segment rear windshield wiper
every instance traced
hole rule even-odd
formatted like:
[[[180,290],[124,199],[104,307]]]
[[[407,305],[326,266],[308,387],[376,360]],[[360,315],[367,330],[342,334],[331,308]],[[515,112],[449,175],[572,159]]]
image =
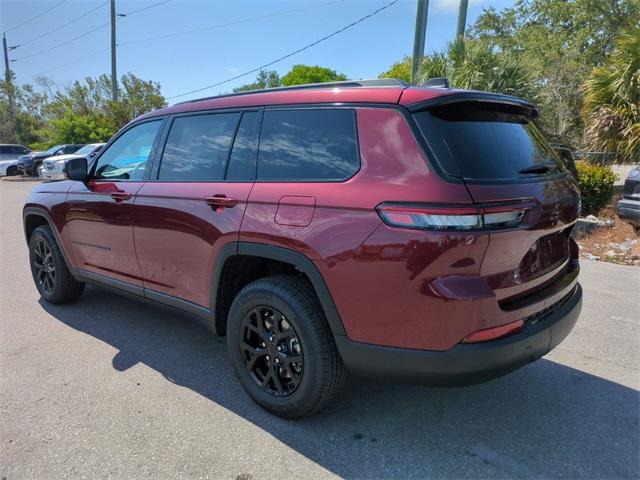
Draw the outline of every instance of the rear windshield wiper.
[[[553,163],[550,162],[548,163],[535,164],[529,167],[527,167],[519,171],[518,173],[523,175],[530,174],[545,174],[549,172],[552,168],[557,166]]]

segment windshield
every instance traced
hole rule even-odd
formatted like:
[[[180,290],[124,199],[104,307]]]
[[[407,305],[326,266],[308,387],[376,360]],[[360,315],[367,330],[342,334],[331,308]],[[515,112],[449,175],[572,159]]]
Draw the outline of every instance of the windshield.
[[[491,180],[500,179],[520,179],[538,175],[543,175],[565,171],[563,163],[547,142],[542,133],[523,109],[517,106],[483,102],[461,102],[436,107],[429,110],[417,113],[415,117],[422,132],[433,149],[442,168],[450,175],[467,179]]]
[[[63,145],[57,145],[52,147],[46,151],[47,154],[51,154],[55,153],[55,152],[63,147]]]
[[[96,147],[97,146],[93,145],[89,144],[84,146],[75,152],[74,155],[87,155],[91,153]]]

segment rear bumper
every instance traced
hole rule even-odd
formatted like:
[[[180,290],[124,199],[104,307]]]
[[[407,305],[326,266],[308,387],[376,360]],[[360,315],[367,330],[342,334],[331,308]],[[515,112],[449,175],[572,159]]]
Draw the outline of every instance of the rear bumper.
[[[560,306],[552,309],[545,315],[526,325],[522,331],[501,339],[475,344],[459,344],[447,351],[432,351],[397,348],[354,342],[343,336],[336,336],[337,347],[347,368],[351,373],[368,377],[389,378],[415,383],[439,386],[458,386],[475,384],[501,376],[517,369],[541,357],[553,349],[569,334],[576,322],[580,313],[582,304],[582,288],[577,283],[575,287],[561,302]]]
[[[623,220],[635,226],[640,226],[640,201],[633,200],[629,199],[623,199],[618,202],[617,209],[618,216]]]

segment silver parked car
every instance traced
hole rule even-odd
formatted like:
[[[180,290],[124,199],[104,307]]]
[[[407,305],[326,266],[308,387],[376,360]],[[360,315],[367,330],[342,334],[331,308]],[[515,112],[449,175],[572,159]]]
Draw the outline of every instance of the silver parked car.
[[[95,143],[93,144],[87,144],[72,154],[61,155],[57,155],[44,160],[38,172],[39,173],[39,177],[48,180],[64,179],[64,168],[66,161],[72,158],[85,157],[89,160],[97,154],[106,143]]]

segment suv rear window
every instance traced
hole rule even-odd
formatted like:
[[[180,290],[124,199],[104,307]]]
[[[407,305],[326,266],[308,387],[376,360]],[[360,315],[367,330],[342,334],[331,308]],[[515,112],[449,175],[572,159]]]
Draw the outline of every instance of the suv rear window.
[[[440,106],[415,114],[415,118],[421,131],[435,152],[439,164],[447,174],[471,180],[518,179],[527,178],[532,175],[525,170],[540,164],[550,167],[547,173],[565,169],[562,163],[524,109],[517,106],[502,104],[474,102],[461,102]]]
[[[291,110],[269,110],[264,113],[259,149],[258,172],[258,180],[301,181],[340,181],[351,177],[360,167],[356,136],[355,112],[350,109],[293,109]]]

